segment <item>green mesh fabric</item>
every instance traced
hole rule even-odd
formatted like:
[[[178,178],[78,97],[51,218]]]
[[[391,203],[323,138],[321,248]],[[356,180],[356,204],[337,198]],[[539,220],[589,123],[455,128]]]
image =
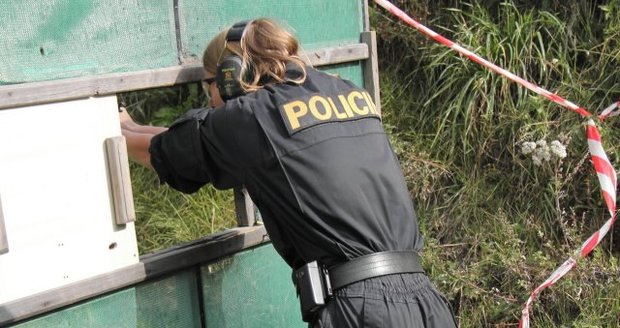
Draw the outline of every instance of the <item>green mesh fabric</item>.
[[[29,328],[81,328],[86,327],[97,328],[118,327],[122,328],[127,327],[137,327],[136,308],[136,297],[134,289],[128,289],[82,304],[71,307],[62,311],[55,312],[33,320],[10,327]]]
[[[3,0],[0,12],[0,84],[8,84],[58,79],[107,73],[136,71],[178,65],[178,60],[173,5],[171,0],[137,1],[115,0],[83,1],[65,0]]]
[[[163,328],[167,327],[184,328],[201,327],[198,279],[195,269],[193,271],[176,274],[169,278],[155,282],[151,282],[141,285],[136,288],[136,300],[138,305],[137,318],[138,328]]]
[[[291,271],[275,251],[270,243],[263,245],[243,251],[196,270],[182,271],[165,278],[144,283],[103,296],[20,323],[9,326],[15,328],[190,328],[196,327],[239,328],[281,328],[308,327],[302,322],[298,302],[291,279]],[[204,319],[201,319],[201,311],[204,311]]]
[[[0,16],[0,85],[79,77],[120,72],[129,72],[169,67],[188,62],[198,62],[208,41],[222,29],[239,20],[261,17],[271,17],[290,27],[301,41],[303,51],[347,44],[358,43],[360,33],[363,29],[363,0],[298,0],[290,1],[268,0],[189,0],[179,1],[175,14],[175,0],[131,1],[117,0],[82,1],[62,0],[3,0]]]
[[[242,252],[213,264],[203,267],[202,272],[203,292],[206,327],[231,328],[262,328],[266,327],[275,328],[281,327],[285,328],[308,327],[301,319],[298,300],[291,280],[291,270],[279,256],[270,244]]]
[[[11,326],[18,328],[159,328],[186,328],[201,327],[197,280],[197,276],[194,271],[177,273],[171,277],[143,284],[57,311],[29,321]]]
[[[344,63],[335,65],[326,66],[319,68],[331,74],[333,74],[349,80],[359,86],[364,88],[364,80],[362,67],[360,62],[352,62],[348,63]]]
[[[238,21],[261,17],[271,17],[288,27],[296,34],[303,46],[304,50],[314,49],[359,42],[359,36],[363,29],[363,1],[357,0],[293,0],[289,1],[273,0],[212,0],[208,1],[200,0],[187,0],[179,2],[179,20],[181,32],[181,43],[184,50],[184,57],[201,57],[207,42],[220,31]]]

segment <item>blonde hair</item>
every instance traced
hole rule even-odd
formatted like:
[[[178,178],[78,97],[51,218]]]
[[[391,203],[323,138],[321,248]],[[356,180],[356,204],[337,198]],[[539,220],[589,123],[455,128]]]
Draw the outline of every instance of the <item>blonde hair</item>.
[[[300,84],[304,82],[306,77],[305,64],[299,56],[299,43],[295,36],[272,20],[267,18],[260,18],[250,21],[247,25],[239,42],[235,41],[227,42],[226,37],[229,29],[222,31],[211,40],[203,55],[203,66],[206,71],[215,74],[221,59],[231,55],[236,55],[242,58],[242,65],[240,75],[251,80],[242,79],[241,85],[245,92],[254,91],[262,88],[261,79],[268,77],[277,83],[289,82]],[[285,75],[287,63],[293,63],[301,68],[302,74],[293,78],[287,78]]]

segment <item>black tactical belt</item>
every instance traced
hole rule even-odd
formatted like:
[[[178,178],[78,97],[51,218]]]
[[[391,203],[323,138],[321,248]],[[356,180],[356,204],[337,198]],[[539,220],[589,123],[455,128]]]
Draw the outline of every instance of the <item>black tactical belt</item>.
[[[355,282],[370,278],[393,274],[404,273],[425,273],[421,266],[418,254],[413,251],[385,251],[362,256],[341,264],[329,269],[329,279],[331,283],[331,289],[335,290]]]
[[[352,283],[371,278],[400,273],[424,273],[419,260],[417,253],[413,251],[386,251],[363,256],[335,266],[328,270],[314,261],[308,263],[292,272],[300,302],[303,321],[311,322],[318,311],[324,307],[327,302],[333,295],[333,291]]]

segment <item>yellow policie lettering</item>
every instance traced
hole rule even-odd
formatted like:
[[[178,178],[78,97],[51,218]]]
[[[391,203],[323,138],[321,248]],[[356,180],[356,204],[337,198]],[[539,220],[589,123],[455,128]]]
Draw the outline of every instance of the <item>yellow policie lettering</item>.
[[[309,101],[309,106],[311,114],[317,119],[322,121],[331,119],[332,114],[332,109],[330,104],[326,98],[319,96],[312,96]],[[317,107],[317,103],[320,103],[321,105]]]
[[[328,96],[314,95],[309,98],[297,99],[284,104],[280,106],[280,110],[286,122],[290,133],[292,133],[303,128],[326,122],[343,121],[370,116],[379,117],[375,106],[367,92],[356,91],[352,91],[347,94],[340,94],[333,98]]]
[[[345,113],[338,111],[338,109],[332,98],[328,97],[327,99],[329,102],[329,103],[333,109],[335,114],[338,119],[345,119],[353,116],[352,115],[352,114]],[[346,112],[346,109],[345,110]]]
[[[293,101],[283,105],[286,115],[289,121],[290,125],[293,130],[300,128],[299,118],[307,114],[308,110],[306,104],[302,101],[296,100],[298,101]]]
[[[369,105],[370,111],[374,114],[378,115],[378,112],[376,111],[376,107],[369,94],[367,93],[369,92],[363,92],[363,95],[365,99],[367,104]]]
[[[369,109],[368,106],[364,106],[361,108],[357,105],[356,98],[361,99],[365,101],[365,99],[360,92],[354,91],[349,94],[347,99],[353,110],[355,112],[359,115],[365,115],[369,113]]]
[[[346,113],[348,117],[353,117],[354,115],[351,109],[345,96],[343,95],[339,95],[338,98],[343,106],[344,110]]]

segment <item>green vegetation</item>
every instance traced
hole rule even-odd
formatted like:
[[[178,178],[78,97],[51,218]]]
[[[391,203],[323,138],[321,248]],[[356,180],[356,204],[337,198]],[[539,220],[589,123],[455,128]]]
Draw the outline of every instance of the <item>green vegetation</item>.
[[[371,24],[378,34],[384,124],[400,157],[426,242],[424,257],[429,274],[451,301],[462,327],[514,327],[518,323],[522,307],[530,293],[542,282],[609,218],[588,153],[585,137],[584,118],[496,74],[442,46],[402,23],[383,9],[371,4]],[[481,1],[477,2],[400,0],[395,4],[430,28],[504,68],[595,113],[620,99],[620,0],[598,1]],[[533,306],[532,327],[620,327],[620,247],[617,241],[620,231],[616,226],[595,250],[564,278],[543,292]],[[143,254],[236,225],[231,193],[205,188],[195,195],[182,195],[158,184],[155,174],[132,166],[140,249]],[[132,93],[123,96],[138,121],[165,125],[185,109],[200,106],[201,97],[195,84],[171,89]],[[620,163],[618,122],[616,117],[596,124],[603,137],[603,144],[614,166]],[[524,154],[524,143],[542,141],[553,146],[548,160],[539,153]]]
[[[588,158],[583,118],[455,53],[396,20],[380,7],[372,11],[372,23],[379,36],[381,82],[384,117],[401,159],[427,240],[425,259],[433,278],[453,303],[462,327],[511,326],[518,322],[522,307],[530,293],[541,283],[608,219],[596,177]],[[493,1],[465,3],[401,1],[401,8],[430,28],[502,67],[596,113],[620,98],[620,51],[617,46],[620,29],[620,1],[506,2]],[[594,252],[558,283],[543,292],[533,308],[532,325],[538,327],[616,327],[620,325],[620,285],[609,283],[620,280],[618,261],[620,248],[611,233]],[[531,154],[523,154],[523,142],[556,141],[566,148],[566,157],[551,156],[549,161],[535,161]],[[618,163],[616,122],[598,122],[606,149],[613,163]]]

